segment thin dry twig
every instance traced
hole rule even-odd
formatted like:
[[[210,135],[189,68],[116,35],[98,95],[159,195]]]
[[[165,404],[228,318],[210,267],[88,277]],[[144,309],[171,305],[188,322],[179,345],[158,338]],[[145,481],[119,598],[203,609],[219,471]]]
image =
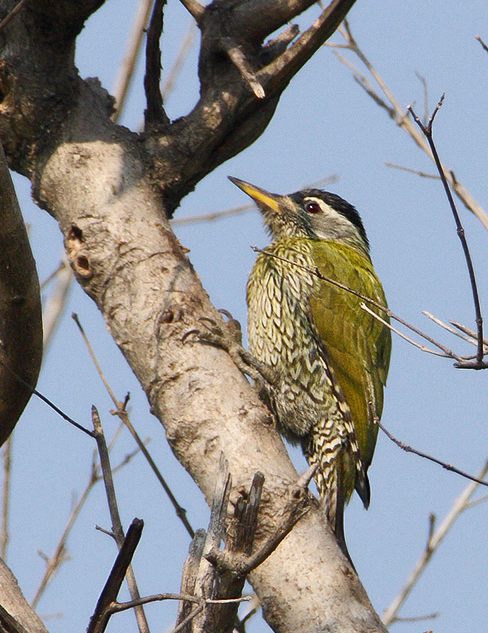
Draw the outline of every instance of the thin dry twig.
[[[46,562],[46,567],[31,604],[35,608],[48,585],[60,568],[61,564],[67,560],[66,553],[66,545],[68,538],[85,503],[94,487],[101,479],[100,465],[96,458],[96,450],[93,456],[90,474],[86,485],[80,497],[72,509],[69,516],[65,527],[58,540],[58,543],[51,557],[43,556]],[[135,450],[124,458],[112,471],[116,472],[130,462],[133,457],[139,452]],[[123,424],[120,424],[110,443],[109,450],[110,452],[118,437]]]
[[[487,52],[488,52],[488,47],[484,42],[478,34],[476,37],[476,39],[481,45],[483,49]]]
[[[270,252],[265,249],[260,249],[254,246],[250,246],[256,252],[263,253],[269,256],[285,262],[290,263],[297,267],[307,271],[321,280],[332,284],[339,288],[356,296],[384,313],[389,318],[395,320],[440,349],[444,353],[439,355],[459,361],[465,361],[463,357],[458,356],[451,350],[414,326],[406,321],[401,317],[394,313],[388,308],[379,303],[339,282],[324,275],[316,268],[311,268],[305,265],[290,261],[274,253]],[[388,322],[372,311],[368,310],[373,316],[396,333],[399,333]],[[427,352],[438,355],[438,353],[423,346],[414,343],[415,346]],[[402,336],[406,341],[411,342],[408,337]]]
[[[125,104],[129,87],[134,75],[137,60],[143,40],[146,26],[148,22],[153,0],[140,0],[138,6],[126,47],[126,51],[123,59],[120,65],[112,93],[115,98],[115,110],[112,117],[116,123],[119,119]]]
[[[360,306],[363,310],[387,327],[393,332],[407,342],[416,347],[422,351],[434,355],[446,358],[452,358],[452,352],[448,354],[444,352],[440,351],[433,350],[424,345],[420,344],[410,337],[407,336],[398,329],[393,326],[384,319],[383,319],[372,310],[368,306],[361,302]]]
[[[12,435],[10,435],[3,447],[3,471],[4,475],[3,479],[2,498],[2,526],[0,538],[0,555],[3,560],[6,560],[7,549],[9,538],[9,514],[10,504],[11,482],[12,460]]]
[[[163,101],[160,88],[161,78],[161,59],[160,40],[164,23],[164,14],[163,12],[165,0],[155,0],[147,34],[146,53],[146,67],[144,79],[144,84],[147,106],[144,114],[145,118],[145,125],[146,129],[152,125],[165,124],[169,124],[169,119],[166,114],[163,107]]]
[[[66,265],[65,261],[61,261],[55,270],[50,274],[48,276],[44,281],[40,283],[40,290],[43,291],[48,286],[50,282],[54,280],[60,272],[64,269]]]
[[[192,23],[189,28],[185,36],[182,40],[178,52],[171,68],[168,73],[167,77],[163,83],[161,90],[163,101],[166,101],[175,86],[176,80],[181,71],[185,61],[187,58],[196,35],[196,28],[194,23]]]
[[[4,28],[15,16],[23,7],[25,4],[27,0],[20,0],[14,7],[6,16],[0,23],[0,30],[1,32]]]
[[[120,590],[121,585],[125,576],[129,577],[130,571],[130,564],[141,537],[144,524],[142,520],[134,518],[123,540],[120,544],[118,555],[96,605],[95,611],[91,618],[87,629],[87,633],[103,633],[107,626],[110,618],[113,613],[117,612],[117,604],[116,599]],[[136,613],[140,612],[144,613],[142,609],[143,602],[139,599],[134,599],[129,608],[135,607]]]
[[[407,113],[395,97],[379,73],[364,53],[353,36],[349,25],[346,19],[343,26],[338,29],[346,43],[342,45],[332,43],[328,45],[335,49],[346,49],[352,52],[366,69],[376,83],[384,97],[384,100],[368,80],[348,61],[335,51],[336,55],[341,62],[351,69],[354,79],[367,94],[381,107],[386,110],[391,119],[408,134],[417,145],[421,149],[433,160],[433,156],[423,136],[408,117]],[[488,231],[488,214],[462,184],[458,182],[453,172],[444,169],[447,181],[457,196],[469,211],[470,210],[480,221]]]
[[[199,24],[205,12],[205,7],[201,5],[195,0],[180,0],[181,4],[185,7],[195,20],[197,24]]]
[[[189,611],[187,616],[183,620],[177,624],[178,625],[169,632],[171,633],[178,633],[183,630],[187,630],[186,627],[192,620],[203,612],[205,605],[201,604],[194,609]]]
[[[122,525],[118,508],[111,468],[108,448],[106,444],[102,426],[98,412],[95,406],[92,405],[92,418],[95,438],[99,453],[100,462],[112,524],[113,535],[120,551],[122,551],[125,541],[125,536]],[[133,570],[129,563],[126,569],[126,574],[127,582],[132,600],[138,600],[140,596]],[[149,626],[142,606],[135,607],[135,613],[140,633],[149,633]]]
[[[450,464],[412,447],[405,443],[399,440],[388,431],[380,421],[376,418],[375,422],[388,438],[396,444],[400,448],[406,452],[411,453],[428,460],[439,465],[443,468],[449,471],[459,475],[474,482],[478,485],[482,485],[488,487],[488,482],[467,473],[457,468]]]
[[[217,599],[207,598],[201,598],[184,594],[162,593],[141,598],[137,600],[120,603],[118,602],[113,605],[111,609],[113,613],[130,609],[136,606],[158,601],[173,600],[180,600],[189,601],[195,603],[202,603],[205,605],[219,605],[240,603],[249,601],[252,597],[248,596],[244,596],[236,598]]]
[[[424,178],[436,180],[440,180],[440,176],[437,174],[432,174],[424,172],[420,170],[410,168],[392,163],[386,161],[385,166],[403,171],[414,174],[422,178]]]
[[[465,334],[469,337],[471,337],[475,343],[473,344],[477,344],[476,337],[476,333],[468,327],[453,320],[449,322],[456,328]],[[483,340],[485,345],[488,346],[488,339],[484,338]]]
[[[472,496],[478,487],[478,483],[488,472],[488,461],[479,474],[477,480],[469,484],[462,493],[455,501],[451,509],[434,533],[429,539],[426,548],[416,563],[404,586],[396,597],[384,612],[382,618],[383,623],[388,627],[397,619],[397,614],[415,585],[418,579],[442,541],[453,525],[458,516],[469,507],[469,502]]]
[[[74,277],[72,272],[66,261],[63,261],[54,274],[50,276],[46,283],[56,278],[56,282],[47,301],[43,304],[43,347],[45,352],[64,313],[67,301]]]
[[[395,622],[419,622],[438,618],[440,614],[439,612],[435,612],[433,613],[424,615],[407,617],[399,617],[395,618]]]
[[[250,203],[229,209],[224,210],[187,218],[180,218],[171,220],[171,226],[180,226],[200,223],[203,222],[209,222],[247,213],[252,211],[256,211],[256,207],[254,203]],[[336,173],[312,183],[304,186],[303,189],[308,188],[314,188],[323,186],[337,182],[338,178]]]
[[[446,330],[451,334],[465,341],[472,345],[477,345],[476,334],[469,330],[470,334],[464,333],[458,329],[450,326],[444,322],[427,311],[423,311],[423,314],[426,316],[439,326]],[[488,344],[486,337],[484,340],[485,346]]]
[[[436,146],[433,139],[433,124],[436,116],[444,101],[444,96],[443,94],[432,114],[428,120],[427,125],[424,125],[416,114],[411,106],[407,108],[418,126],[427,140],[435,163],[438,171],[455,221],[457,234],[461,243],[467,267],[472,291],[475,314],[475,318],[477,326],[477,358],[478,368],[473,363],[470,367],[479,369],[487,367],[483,362],[484,351],[483,340],[483,321],[475,273],[469,248],[465,235],[465,231],[460,219],[456,206],[454,202],[444,169],[439,157]],[[459,368],[462,363],[458,363]]]
[[[95,464],[92,462],[92,469],[90,478],[80,498],[74,507],[71,512],[64,530],[59,539],[58,543],[52,556],[43,556],[46,563],[45,569],[31,604],[33,608],[36,608],[42,595],[50,582],[59,570],[63,562],[67,561],[66,548],[66,543],[69,535],[87,499],[97,480],[97,476],[95,473]]]
[[[234,41],[229,38],[223,38],[222,43],[226,51],[229,58],[238,70],[243,78],[247,83],[257,98],[262,99],[266,96],[264,88],[260,83],[253,70],[250,66],[242,50]]]
[[[50,400],[40,392],[28,383],[11,368],[0,359],[0,364],[16,378],[23,385],[30,389],[31,393],[40,399],[59,415],[59,416],[72,425],[91,437],[94,437],[94,433],[77,422],[57,406]]]
[[[94,365],[106,389],[116,408],[114,414],[118,416],[131,434],[152,470],[171,502],[177,514],[192,539],[195,533],[186,516],[186,509],[180,505],[160,471],[139,435],[132,424],[126,410],[127,398],[124,403],[119,401],[116,397],[107,380],[96,357],[89,340],[79,320],[78,316],[73,312],[72,317],[78,327]]]

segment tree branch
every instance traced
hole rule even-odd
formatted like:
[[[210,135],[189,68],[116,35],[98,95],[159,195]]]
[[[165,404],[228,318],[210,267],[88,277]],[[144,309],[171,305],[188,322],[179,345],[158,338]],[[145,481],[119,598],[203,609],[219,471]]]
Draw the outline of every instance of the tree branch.
[[[32,394],[32,388],[36,384],[41,364],[42,354],[42,320],[39,284],[35,265],[23,220],[9,172],[3,149],[0,147],[0,315],[1,331],[0,354],[0,445],[8,438]],[[20,376],[24,382],[17,380],[16,375]]]
[[[119,513],[112,473],[108,448],[106,443],[99,415],[96,407],[92,406],[92,416],[94,431],[98,449],[101,467],[112,524],[112,531],[119,550],[119,555],[112,573],[117,579],[112,591],[118,593],[123,577],[127,576],[127,582],[132,600],[138,600],[140,596],[133,570],[130,564],[132,557],[142,532],[143,522],[137,519],[132,522],[131,526],[137,535],[129,538],[125,535]],[[140,633],[149,633],[149,628],[142,605],[135,608],[135,613]],[[118,580],[121,576],[120,583]]]
[[[444,94],[429,119],[427,125],[422,124],[410,105],[407,109],[412,115],[415,121],[428,141],[431,152],[442,182],[453,216],[455,221],[457,233],[461,243],[468,271],[472,291],[476,322],[477,326],[477,354],[476,363],[471,363],[470,368],[479,369],[487,368],[483,360],[484,354],[483,331],[483,321],[475,273],[469,248],[466,238],[464,228],[462,224],[453,199],[447,180],[445,172],[439,157],[435,143],[433,139],[433,133],[432,129],[435,117],[437,113],[442,105],[444,98]],[[458,363],[457,367],[462,367],[462,363]]]
[[[167,0],[155,0],[149,26],[147,33],[146,56],[146,71],[144,79],[144,86],[146,95],[147,107],[145,111],[145,126],[146,130],[150,130],[152,126],[159,124],[169,125],[169,119],[164,110],[160,85],[161,81],[161,54],[159,42],[162,34],[164,21],[163,16],[164,6]]]
[[[15,629],[9,628],[5,621],[8,619],[10,623],[13,619],[20,629],[32,633],[49,633],[44,625],[33,609],[25,599],[21,591],[13,574],[0,557],[0,586],[2,590],[1,607],[4,611],[0,615],[0,630],[5,630],[11,633],[18,633]]]
[[[97,603],[95,611],[91,618],[87,629],[87,633],[103,633],[107,627],[110,617],[114,611],[110,608],[116,600],[122,583],[130,566],[135,551],[141,537],[144,524],[142,520],[138,519],[134,519],[131,524],[124,539],[116,560]]]
[[[385,611],[382,619],[386,626],[390,626],[397,618],[397,614],[415,585],[428,563],[457,518],[469,505],[470,500],[476,490],[478,485],[478,481],[485,477],[488,471],[488,463],[486,463],[480,472],[477,479],[469,484],[462,493],[455,501],[451,509],[437,529],[430,535],[425,549],[416,563],[405,584],[397,596]]]

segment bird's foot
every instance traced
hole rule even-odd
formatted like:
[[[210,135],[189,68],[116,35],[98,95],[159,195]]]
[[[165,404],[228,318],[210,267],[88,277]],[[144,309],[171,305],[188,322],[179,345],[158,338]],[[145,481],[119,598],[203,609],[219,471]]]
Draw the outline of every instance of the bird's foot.
[[[194,329],[186,333],[183,339],[184,342],[190,337],[194,337],[200,342],[218,347],[228,352],[234,362],[241,372],[250,377],[255,383],[262,384],[263,380],[270,384],[275,384],[277,381],[276,373],[268,366],[262,363],[252,356],[242,345],[242,329],[240,323],[226,310],[218,310],[229,320],[218,323],[214,320],[208,317],[202,317],[198,320],[204,325],[204,330]]]

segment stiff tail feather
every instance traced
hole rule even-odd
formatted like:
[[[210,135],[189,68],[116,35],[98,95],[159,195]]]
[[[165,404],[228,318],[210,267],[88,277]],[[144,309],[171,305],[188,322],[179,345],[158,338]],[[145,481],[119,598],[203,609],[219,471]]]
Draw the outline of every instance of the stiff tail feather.
[[[332,441],[327,442],[325,446],[323,434],[313,434],[303,449],[310,465],[319,464],[314,477],[317,487],[321,503],[329,523],[334,532],[337,541],[342,551],[354,568],[346,543],[344,529],[344,511],[347,495],[341,488],[342,483],[338,474],[338,469],[342,447],[342,442],[337,437]]]

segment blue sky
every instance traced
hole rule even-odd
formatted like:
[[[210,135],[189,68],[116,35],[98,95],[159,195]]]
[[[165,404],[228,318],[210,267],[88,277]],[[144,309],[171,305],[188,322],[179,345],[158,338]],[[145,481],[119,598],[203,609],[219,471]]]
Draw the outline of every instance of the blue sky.
[[[288,193],[334,173],[339,179],[328,187],[355,205],[362,216],[371,242],[372,256],[393,310],[463,353],[467,348],[422,317],[424,309],[444,320],[454,319],[474,328],[474,314],[465,262],[440,183],[386,167],[385,161],[433,173],[433,166],[411,140],[366,96],[328,47],[323,47],[291,83],[264,135],[251,147],[213,172],[183,201],[176,217],[186,218],[245,204],[248,199],[225,178],[229,173],[276,192]],[[442,159],[483,206],[488,207],[486,192],[488,135],[486,120],[488,55],[474,38],[478,34],[488,42],[486,2],[477,0],[466,3],[440,1],[383,2],[359,0],[348,16],[357,41],[403,106],[412,103],[423,114],[423,88],[416,72],[427,79],[430,110],[443,92],[447,97],[435,123],[435,136]],[[430,512],[441,521],[468,482],[415,456],[405,454],[381,434],[371,471],[372,503],[367,513],[355,498],[346,512],[346,535],[353,560],[376,609],[381,613],[396,595],[426,543]],[[88,438],[65,424],[43,404],[32,400],[20,422],[14,438],[11,533],[8,560],[28,598],[32,597],[44,565],[36,550],[52,553],[75,496],[81,493],[89,474],[93,447]],[[474,474],[488,457],[488,394],[486,373],[455,370],[451,361],[422,353],[395,337],[383,422],[399,439]],[[77,311],[107,376],[120,400],[130,390],[132,419],[142,436],[152,438],[149,447],[195,527],[206,527],[209,513],[196,487],[171,454],[159,423],[150,415],[145,397],[106,331],[103,321],[91,300],[75,287],[71,292],[66,314],[46,355],[38,388],[78,421],[89,426],[90,406],[97,404],[109,434],[117,425],[108,410],[112,407],[69,314]],[[393,625],[392,631],[433,631],[486,630],[488,616],[486,527],[488,504],[480,503],[463,514],[445,540],[400,614],[404,617],[440,613],[435,621]],[[187,535],[142,458],[138,456],[114,478],[125,525],[136,515],[147,523],[134,563],[142,594],[177,590],[188,543]],[[112,541],[93,526],[110,527],[102,487],[95,488],[68,542],[69,557],[38,607],[52,633],[84,629],[116,553]],[[250,247],[268,244],[258,212],[209,223],[175,228],[215,305],[246,322],[245,283],[255,257]],[[79,40],[77,64],[83,77],[98,76],[108,90],[113,86],[135,7],[129,0],[110,0],[90,21]],[[47,277],[61,260],[62,242],[54,220],[32,204],[27,180],[14,177],[31,236],[41,281]],[[488,269],[485,264],[488,236],[477,219],[459,205],[476,269],[483,309],[487,308]],[[199,92],[196,77],[197,40],[166,107],[172,119],[190,111]],[[168,0],[163,43],[163,68],[168,71],[191,20],[176,0]],[[137,131],[144,115],[141,62],[121,123]],[[171,629],[176,606],[163,603],[146,608],[154,631]],[[134,631],[132,613],[114,618],[109,631]],[[115,464],[134,448],[124,435],[114,451]],[[258,615],[248,629],[253,633],[268,630]],[[303,27],[319,13],[315,6],[300,22]],[[297,451],[292,454],[299,471],[306,463]]]

